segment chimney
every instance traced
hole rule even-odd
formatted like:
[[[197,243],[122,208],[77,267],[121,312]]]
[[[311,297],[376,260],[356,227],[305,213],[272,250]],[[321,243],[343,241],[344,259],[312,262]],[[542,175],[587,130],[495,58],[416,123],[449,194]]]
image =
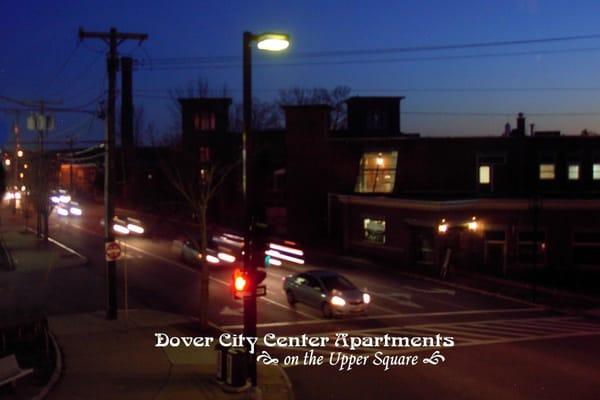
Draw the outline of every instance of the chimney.
[[[525,136],[525,118],[523,113],[521,111],[518,115],[517,119],[517,123],[516,136]]]
[[[535,132],[535,124],[531,123],[530,126],[530,136],[534,136]]]

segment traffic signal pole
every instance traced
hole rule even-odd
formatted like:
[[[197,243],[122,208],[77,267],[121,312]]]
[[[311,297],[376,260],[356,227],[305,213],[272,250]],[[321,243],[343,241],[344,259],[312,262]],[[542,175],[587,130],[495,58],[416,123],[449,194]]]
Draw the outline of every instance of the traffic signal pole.
[[[112,229],[112,223],[114,215],[114,199],[115,179],[114,175],[115,143],[115,109],[116,87],[116,73],[118,66],[118,58],[117,49],[120,44],[126,40],[137,40],[141,42],[147,39],[148,34],[132,33],[119,33],[115,28],[111,28],[109,32],[86,32],[80,27],[79,34],[79,39],[100,39],[109,45],[109,51],[107,57],[108,89],[108,99],[105,138],[105,173],[104,200],[105,204],[104,225],[105,243],[114,242],[115,238]],[[107,309],[106,318],[110,320],[117,319],[117,290],[116,261],[107,259],[106,263],[107,285]]]

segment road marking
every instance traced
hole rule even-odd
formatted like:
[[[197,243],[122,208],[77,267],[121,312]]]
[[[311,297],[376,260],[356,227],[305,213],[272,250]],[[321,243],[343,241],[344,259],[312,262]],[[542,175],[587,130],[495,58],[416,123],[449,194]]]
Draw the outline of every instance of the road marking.
[[[447,289],[436,288],[430,289],[425,289],[417,288],[409,286],[403,286],[403,288],[409,290],[422,293],[433,294],[447,294],[453,296],[455,296],[455,290]]]
[[[87,261],[89,259],[83,255],[75,250],[60,242],[56,240],[51,237],[48,237],[48,241],[49,241],[59,247],[70,253],[75,255]],[[33,229],[28,227],[27,229],[31,232],[35,233],[35,229],[34,231]]]
[[[580,317],[542,317],[540,318],[509,319],[482,321],[411,325],[393,328],[382,328],[348,331],[342,331],[351,336],[381,336],[386,334],[398,337],[434,337],[438,334],[445,336],[453,336],[455,343],[453,347],[444,347],[445,351],[457,347],[466,347],[470,346],[503,344],[517,342],[566,338],[573,337],[600,335],[600,323],[588,323]],[[330,337],[329,345],[323,348],[315,349],[314,353],[327,355],[332,351],[339,351],[347,353],[355,353],[371,354],[377,351],[381,351],[386,355],[392,355],[425,351],[432,351],[433,347],[404,347],[400,348],[380,347],[370,347],[358,348],[353,351],[342,347],[335,347],[336,332],[313,333],[311,336]],[[486,324],[506,323],[505,333],[500,332],[492,326],[485,332],[472,333],[468,330],[473,326],[482,326]],[[519,332],[510,329],[517,328],[523,324],[538,323],[536,322],[551,323],[555,325],[540,326],[537,331]],[[563,323],[574,325],[580,323],[588,328],[582,330],[574,329],[566,331],[556,328]],[[288,348],[295,351],[306,351],[311,349],[305,348]],[[467,328],[466,332],[462,331]]]
[[[149,252],[141,249],[136,246],[129,244],[126,246],[145,255],[156,258],[164,262],[168,263],[177,267],[189,273],[196,274],[197,272],[191,269],[186,265]],[[300,311],[281,303],[263,296],[258,298],[264,301],[278,306],[287,310],[290,310],[298,314],[311,319],[312,320],[316,320],[317,318],[307,313]],[[210,276],[210,280],[229,287],[229,283],[218,278]],[[72,225],[74,227],[81,230],[86,231],[97,236],[103,237],[104,236],[97,233],[84,228],[78,226]]]
[[[221,310],[220,315],[233,316],[242,316],[243,314],[243,309],[241,308],[234,309],[229,307],[230,306],[226,306]]]
[[[518,313],[523,312],[533,312],[546,310],[542,307],[532,307],[530,308],[504,309],[470,310],[468,310],[441,312],[435,312],[413,313],[405,314],[399,313],[383,315],[356,317],[343,320],[331,320],[323,319],[307,321],[286,321],[267,323],[263,323],[257,324],[257,328],[265,328],[304,325],[322,324],[344,322],[354,322],[364,320],[395,319],[402,318],[408,318],[423,317],[471,315],[478,314],[489,314],[514,312]],[[243,328],[243,325],[228,325],[220,327],[223,329],[238,329]]]

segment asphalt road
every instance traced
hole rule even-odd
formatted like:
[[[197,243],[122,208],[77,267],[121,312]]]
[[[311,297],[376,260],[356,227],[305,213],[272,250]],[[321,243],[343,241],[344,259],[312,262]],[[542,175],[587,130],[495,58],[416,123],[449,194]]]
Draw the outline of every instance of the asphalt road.
[[[258,336],[273,333],[278,336],[316,335],[331,338],[327,347],[314,349],[314,356],[324,356],[324,365],[303,365],[303,358],[309,347],[279,349],[260,347],[283,364],[293,384],[297,399],[337,399],[392,398],[425,399],[440,397],[451,399],[598,399],[600,394],[600,382],[598,378],[600,321],[558,314],[534,305],[393,274],[357,268],[342,271],[358,286],[367,288],[372,295],[372,303],[368,315],[323,320],[320,311],[301,305],[289,306],[281,289],[283,278],[289,274],[316,267],[311,265],[286,265],[267,269],[267,296],[258,299]],[[179,235],[178,226],[166,223],[151,228],[144,238],[124,238],[126,256],[118,265],[120,309],[125,305],[125,278],[129,308],[149,308],[195,316],[199,309],[199,276],[197,268],[184,263],[171,252],[172,239]],[[66,313],[103,309],[105,297],[102,210],[97,206],[85,208],[82,218],[51,218],[51,237],[90,258],[89,266],[59,271],[48,280],[43,293],[48,313]],[[376,337],[385,335],[413,337],[442,335],[455,338],[455,346],[438,349],[446,359],[435,366],[423,363],[436,349],[365,347],[354,351],[334,346],[335,335],[340,332],[359,337]],[[233,266],[228,265],[211,266],[209,319],[216,325],[233,333],[242,333],[241,302],[232,299],[229,284]],[[340,371],[340,364],[328,365],[331,354],[363,356],[367,364]],[[392,366],[387,370],[380,363],[384,355],[400,360],[400,356],[419,356],[416,366]],[[298,356],[298,366],[294,362],[293,356]],[[290,363],[284,364],[287,355]]]

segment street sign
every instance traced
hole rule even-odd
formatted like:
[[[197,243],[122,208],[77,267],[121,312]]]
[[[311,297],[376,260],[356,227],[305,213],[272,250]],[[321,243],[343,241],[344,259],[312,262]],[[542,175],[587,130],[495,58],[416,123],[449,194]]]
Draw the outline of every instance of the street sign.
[[[114,242],[109,242],[105,243],[105,251],[106,261],[115,261],[121,258],[122,254],[120,245],[116,242],[112,241]]]
[[[266,285],[260,285],[256,287],[256,297],[261,297],[266,295]],[[235,299],[239,299],[252,296],[250,291],[244,291],[242,292],[236,292],[234,293],[234,297]]]

